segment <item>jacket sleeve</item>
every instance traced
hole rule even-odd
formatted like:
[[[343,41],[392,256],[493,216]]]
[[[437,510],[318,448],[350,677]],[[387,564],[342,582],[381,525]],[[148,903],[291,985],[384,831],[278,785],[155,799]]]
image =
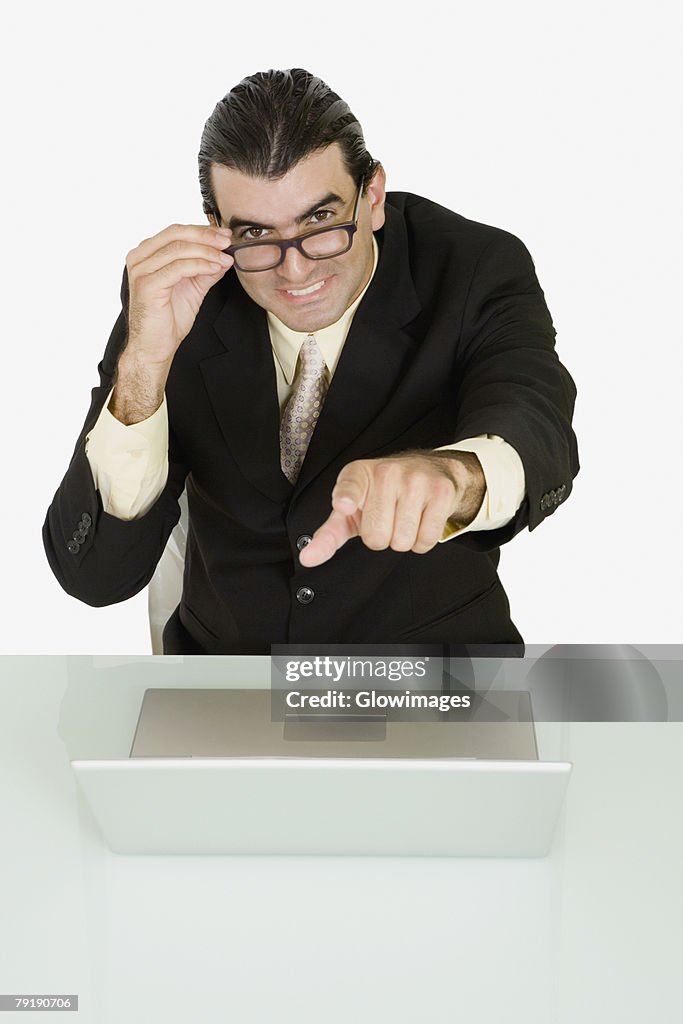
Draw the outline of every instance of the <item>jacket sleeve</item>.
[[[522,460],[526,484],[526,497],[513,519],[499,530],[470,532],[457,541],[477,550],[490,550],[511,539],[527,525],[531,531],[568,499],[579,465],[576,440],[571,424],[577,390],[571,377],[560,362],[555,349],[556,332],[528,250],[520,240],[508,232],[499,231],[480,256],[472,278],[464,312],[458,380],[457,440],[482,434],[496,434],[512,445]]]
[[[118,358],[127,341],[128,280],[124,269],[121,291],[122,310],[114,326],[99,368],[100,385],[93,389],[91,404],[67,471],[50,505],[43,528],[43,541],[49,563],[58,581],[66,592],[92,606],[103,606],[125,600],[142,590],[150,580],[170,534],[179,517],[178,497],[183,491],[187,471],[172,434],[169,438],[169,472],[165,489],[146,514],[135,520],[124,521],[104,512],[85,452],[85,438],[94,425],[111,390]]]

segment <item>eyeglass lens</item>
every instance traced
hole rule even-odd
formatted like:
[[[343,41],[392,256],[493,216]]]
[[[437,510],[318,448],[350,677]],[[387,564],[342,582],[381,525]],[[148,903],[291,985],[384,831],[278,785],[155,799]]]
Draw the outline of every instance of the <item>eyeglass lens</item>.
[[[312,258],[323,258],[330,257],[340,254],[349,248],[349,235],[346,229],[333,230],[310,236],[301,240],[301,247],[306,255]],[[238,250],[235,254],[235,260],[238,268],[244,270],[263,270],[277,265],[281,258],[281,249],[277,246],[264,245],[249,247]]]

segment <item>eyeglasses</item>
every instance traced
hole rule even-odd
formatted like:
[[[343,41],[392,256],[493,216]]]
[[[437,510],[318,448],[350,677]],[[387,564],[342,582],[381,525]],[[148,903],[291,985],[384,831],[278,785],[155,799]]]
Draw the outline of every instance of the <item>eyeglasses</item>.
[[[287,249],[294,246],[306,258],[313,260],[321,260],[341,255],[351,248],[356,230],[362,189],[362,182],[358,189],[351,222],[322,227],[290,239],[280,241],[260,240],[232,245],[223,251],[228,254],[234,256],[236,268],[244,272],[256,272],[269,270],[278,266],[284,261]],[[220,216],[216,215],[220,226],[222,226]]]

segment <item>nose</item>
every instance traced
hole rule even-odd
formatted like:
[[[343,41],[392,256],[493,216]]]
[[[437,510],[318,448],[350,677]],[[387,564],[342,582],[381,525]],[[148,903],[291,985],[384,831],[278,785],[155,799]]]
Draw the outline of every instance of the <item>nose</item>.
[[[290,246],[285,253],[285,258],[283,262],[277,269],[279,275],[286,284],[299,284],[306,281],[310,274],[313,263],[309,260],[294,246]]]

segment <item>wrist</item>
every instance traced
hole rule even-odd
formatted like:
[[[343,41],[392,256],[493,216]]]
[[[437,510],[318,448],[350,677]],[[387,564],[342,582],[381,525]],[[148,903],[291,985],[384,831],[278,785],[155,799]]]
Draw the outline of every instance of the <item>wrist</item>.
[[[141,373],[153,379],[159,378],[165,380],[172,364],[175,351],[169,355],[155,353],[154,346],[142,338],[130,333],[128,339],[118,361],[118,375],[136,376]]]
[[[171,362],[160,363],[147,361],[141,353],[127,347],[121,355],[117,369],[115,387],[109,405],[109,410],[118,420],[126,425],[132,425],[148,418],[159,408],[163,400],[165,387]]]
[[[481,507],[486,491],[486,481],[481,464],[475,453],[464,451],[437,451],[434,456],[448,460],[449,475],[453,481],[456,493],[453,510],[448,518],[453,525],[459,528],[467,526],[474,521]]]

